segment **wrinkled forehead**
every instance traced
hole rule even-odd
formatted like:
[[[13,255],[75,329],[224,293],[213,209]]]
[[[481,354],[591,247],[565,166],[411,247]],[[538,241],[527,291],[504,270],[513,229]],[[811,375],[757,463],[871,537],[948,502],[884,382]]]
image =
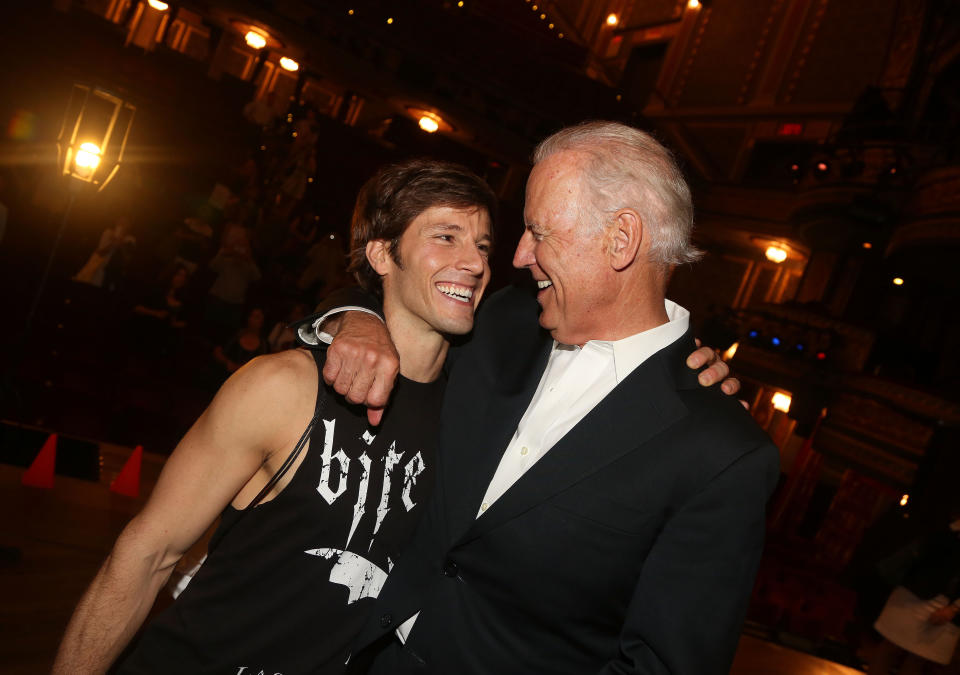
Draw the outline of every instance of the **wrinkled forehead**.
[[[525,218],[535,218],[540,219],[565,213],[576,208],[580,201],[583,185],[584,158],[578,153],[570,152],[560,152],[546,158],[534,166],[527,183],[524,213]]]

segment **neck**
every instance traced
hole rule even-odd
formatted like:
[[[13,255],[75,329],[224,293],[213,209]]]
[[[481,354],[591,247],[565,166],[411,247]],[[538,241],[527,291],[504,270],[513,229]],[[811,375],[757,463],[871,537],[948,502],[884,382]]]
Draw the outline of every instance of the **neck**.
[[[447,355],[449,343],[446,337],[423,322],[410,320],[409,315],[402,311],[395,311],[390,303],[385,301],[384,312],[387,327],[400,357],[400,374],[410,380],[427,383],[436,380],[441,371]]]
[[[649,279],[626,278],[624,283],[619,284],[609,296],[604,309],[603,316],[598,316],[591,331],[590,340],[617,341],[657,327],[668,322],[669,318],[665,308],[665,289],[663,283],[656,283]]]

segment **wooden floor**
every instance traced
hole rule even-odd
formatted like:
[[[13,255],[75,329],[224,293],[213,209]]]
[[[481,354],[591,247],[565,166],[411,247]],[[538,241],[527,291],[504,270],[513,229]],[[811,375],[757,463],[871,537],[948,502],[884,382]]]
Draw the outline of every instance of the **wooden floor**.
[[[23,468],[0,464],[0,547],[4,548],[0,561],[0,671],[5,675],[33,675],[48,672],[59,639],[75,603],[93,576],[127,519],[140,508],[162,465],[162,457],[145,454],[142,472],[141,497],[134,499],[110,493],[108,486],[129,453],[128,449],[106,447],[103,452],[102,482],[98,483],[60,476],[52,490],[23,487],[20,482]],[[857,671],[745,635],[741,641],[732,672],[737,675],[854,675]],[[10,558],[10,549],[20,550],[20,559]]]

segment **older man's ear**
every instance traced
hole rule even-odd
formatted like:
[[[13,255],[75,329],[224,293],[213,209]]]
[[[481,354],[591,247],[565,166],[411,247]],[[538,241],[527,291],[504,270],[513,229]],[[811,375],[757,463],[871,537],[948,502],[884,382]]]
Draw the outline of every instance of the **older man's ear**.
[[[638,213],[632,209],[622,209],[615,214],[614,221],[607,233],[607,247],[613,268],[619,271],[624,269],[636,260],[643,242],[643,226]]]

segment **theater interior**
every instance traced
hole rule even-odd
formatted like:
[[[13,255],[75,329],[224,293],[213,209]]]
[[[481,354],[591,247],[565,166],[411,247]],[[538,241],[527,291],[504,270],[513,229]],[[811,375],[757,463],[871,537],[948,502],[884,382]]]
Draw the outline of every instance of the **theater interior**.
[[[781,481],[767,509],[767,543],[732,672],[738,674],[829,675],[861,672],[879,638],[871,627],[889,592],[876,565],[960,510],[960,250],[960,3],[950,0],[39,0],[3,4],[0,81],[0,285],[2,388],[0,392],[0,662],[5,673],[45,673],[73,607],[128,518],[143,505],[167,455],[216,391],[202,378],[214,343],[187,328],[175,351],[158,360],[128,319],[134,298],[160,276],[182,224],[208,238],[223,226],[224,192],[284,167],[305,128],[313,142],[304,185],[290,193],[281,185],[266,212],[290,216],[281,193],[306,208],[331,241],[344,241],[356,190],[382,163],[420,155],[460,162],[487,179],[501,201],[492,289],[524,277],[509,264],[522,226],[523,191],[535,143],[561,127],[589,119],[620,120],[653,133],[677,154],[694,192],[697,244],[708,255],[674,271],[668,296],[690,309],[697,336],[721,352],[743,385],[740,395],[781,452]],[[253,243],[265,276],[251,292],[271,320],[282,321],[291,275],[281,256],[266,257],[287,223],[257,223]],[[102,234],[123,213],[136,239],[115,288],[75,280]],[[108,118],[99,164],[80,172],[79,130]],[[199,309],[209,283],[201,262],[192,289]],[[928,672],[960,673],[955,662]]]

